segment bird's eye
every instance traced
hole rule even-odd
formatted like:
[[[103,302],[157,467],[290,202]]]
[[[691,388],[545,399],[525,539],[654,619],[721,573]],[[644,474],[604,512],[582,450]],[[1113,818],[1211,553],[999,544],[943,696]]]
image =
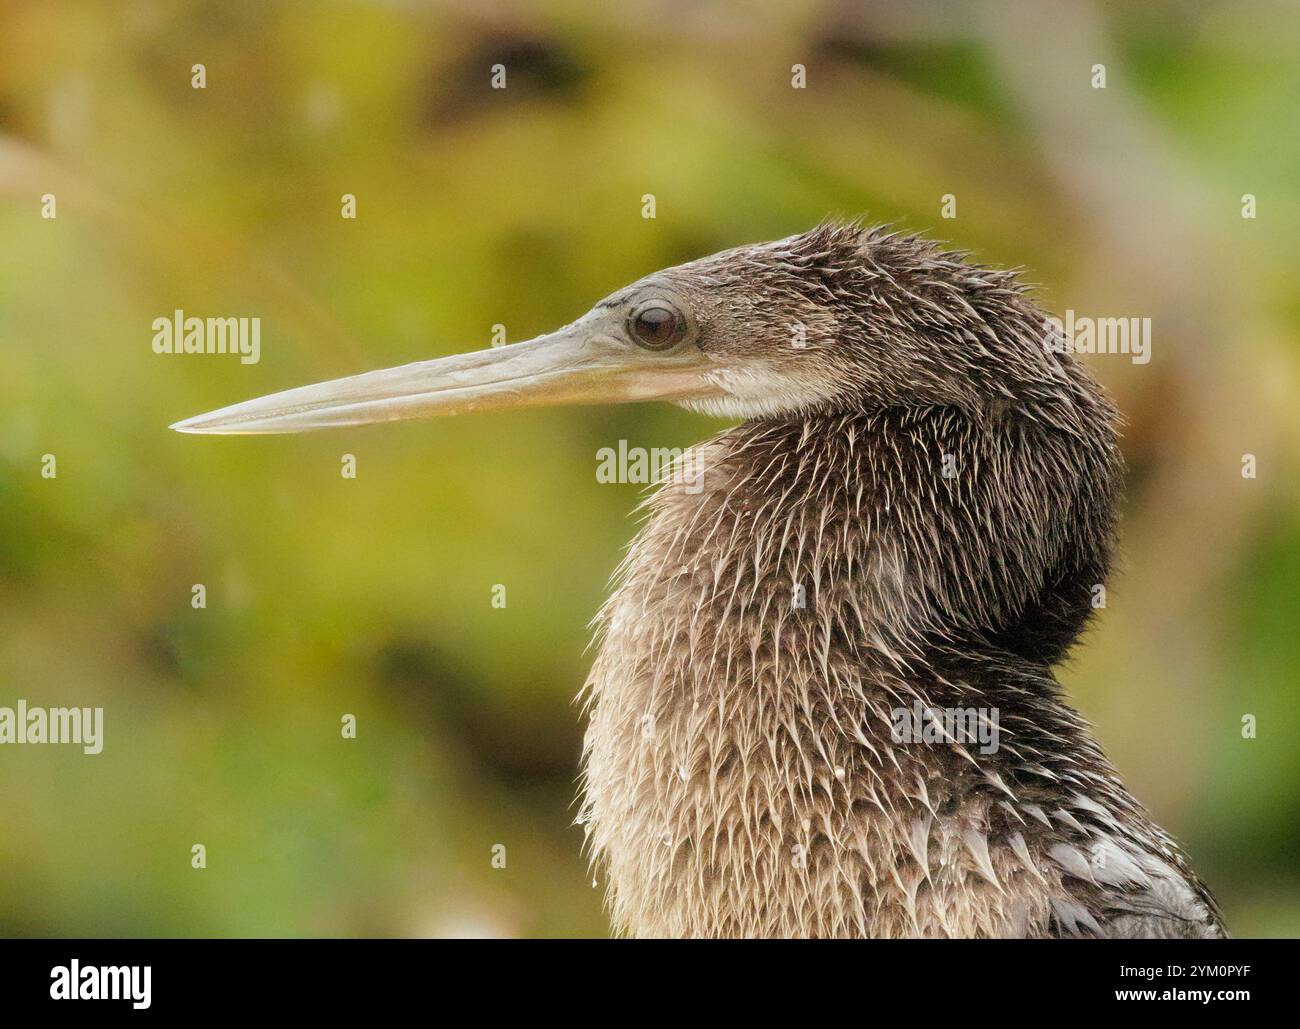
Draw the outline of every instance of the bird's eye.
[[[665,350],[680,342],[686,332],[686,321],[682,314],[662,301],[651,301],[638,307],[631,312],[627,321],[629,333],[640,346],[652,350]]]

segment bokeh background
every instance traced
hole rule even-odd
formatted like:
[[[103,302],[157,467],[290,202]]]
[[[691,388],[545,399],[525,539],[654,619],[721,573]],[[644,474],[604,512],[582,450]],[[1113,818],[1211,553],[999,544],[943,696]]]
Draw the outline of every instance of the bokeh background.
[[[994,263],[1023,267],[1051,310],[1154,319],[1151,363],[1102,356],[1091,363],[1129,418],[1122,559],[1103,615],[1061,676],[1135,793],[1186,846],[1238,936],[1300,932],[1300,514],[1297,451],[1300,218],[1300,9],[1252,2],[852,4],[846,3],[164,3],[132,3],[9,2],[0,7],[0,704],[104,706],[105,752],[86,758],[77,747],[0,747],[0,933],[7,935],[601,935],[607,927],[573,820],[589,621],[632,530],[640,486],[597,484],[595,451],[606,445],[687,446],[723,424],[665,406],[514,413],[293,437],[189,438],[165,430],[175,419],[301,383],[488,345],[495,323],[517,341],[567,322],[608,292],[652,270],[726,247],[801,231],[829,214],[861,216],[935,234]],[[151,321],[174,311],[262,318],[262,362],[151,353]],[[358,739],[340,739],[342,713],[358,716]],[[357,220],[339,217],[343,193],[357,196]],[[357,455],[357,479],[340,477],[341,454]],[[495,63],[507,66],[507,89],[488,88]],[[192,844],[207,846],[208,868],[191,869]],[[57,195],[57,219],[39,216],[44,193]],[[207,586],[207,609],[190,607],[193,583]],[[807,89],[790,88],[794,63],[807,66]],[[57,455],[57,480],[39,475],[45,453]],[[940,218],[942,195],[957,197],[957,218]],[[1244,193],[1257,196],[1258,218],[1240,216]],[[1258,718],[1258,739],[1241,738],[1245,714]],[[206,65],[207,88],[191,88],[193,64]],[[1106,89],[1091,88],[1093,64],[1106,65]],[[656,195],[657,218],[641,218],[644,193]],[[1240,474],[1245,453],[1257,455],[1257,479]],[[506,869],[491,867],[492,845],[506,845]],[[490,605],[493,585],[507,586],[507,608]]]

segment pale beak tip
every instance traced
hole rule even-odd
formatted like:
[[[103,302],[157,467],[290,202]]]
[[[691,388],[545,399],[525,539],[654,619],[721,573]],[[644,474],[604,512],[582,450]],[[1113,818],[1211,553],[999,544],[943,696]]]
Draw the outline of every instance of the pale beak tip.
[[[169,424],[168,428],[179,433],[188,434],[218,434],[222,432],[219,423],[215,425],[208,421],[210,415],[198,415]]]

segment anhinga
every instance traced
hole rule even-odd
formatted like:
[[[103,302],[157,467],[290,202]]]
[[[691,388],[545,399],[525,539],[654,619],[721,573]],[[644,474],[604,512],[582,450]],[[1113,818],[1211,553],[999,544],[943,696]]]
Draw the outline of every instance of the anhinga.
[[[1068,349],[1052,344],[1043,315],[1011,273],[982,267],[919,238],[851,225],[827,224],[793,238],[738,248],[651,275],[613,294],[569,326],[525,343],[357,375],[237,404],[173,426],[191,433],[281,433],[506,407],[661,400],[744,421],[690,452],[691,477],[666,476],[598,619],[602,645],[589,679],[582,815],[595,861],[606,870],[611,918],[619,933],[661,936],[1032,936],[1208,937],[1225,934],[1213,902],[1176,843],[1139,807],[1061,692],[1051,670],[1079,634],[1107,571],[1121,468],[1113,407]],[[983,746],[941,717],[956,710],[997,726],[996,745]],[[899,733],[911,721],[946,726],[939,735]]]

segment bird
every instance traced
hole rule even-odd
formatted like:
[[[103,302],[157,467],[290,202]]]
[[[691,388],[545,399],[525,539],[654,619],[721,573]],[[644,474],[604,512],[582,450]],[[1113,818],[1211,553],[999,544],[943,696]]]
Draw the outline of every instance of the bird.
[[[171,426],[184,433],[280,433],[506,408],[661,400],[736,423],[683,454],[643,502],[643,519],[593,624],[599,648],[580,696],[586,720],[578,820],[594,870],[604,873],[611,931],[618,936],[788,938],[1213,938],[1227,935],[1219,909],[1182,850],[1130,793],[1052,671],[1080,638],[1108,578],[1123,471],[1118,411],[1077,356],[1058,339],[1019,272],[992,267],[919,233],[832,219],[794,236],[730,249],[654,273],[616,291],[564,328],[525,342],[336,379],[229,406]]]

